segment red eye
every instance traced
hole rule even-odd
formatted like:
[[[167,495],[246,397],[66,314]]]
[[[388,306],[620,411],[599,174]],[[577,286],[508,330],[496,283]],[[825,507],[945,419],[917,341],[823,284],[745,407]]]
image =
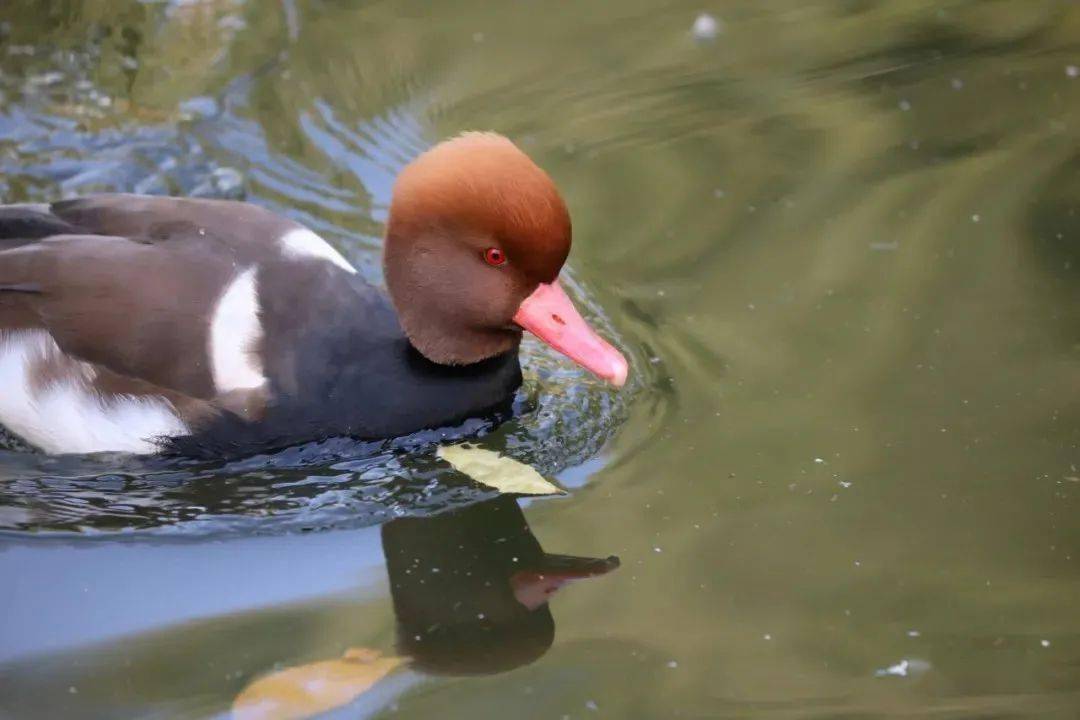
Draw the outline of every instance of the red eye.
[[[492,247],[485,250],[484,254],[484,258],[487,263],[492,266],[500,266],[504,264],[507,258],[503,251],[498,248]]]

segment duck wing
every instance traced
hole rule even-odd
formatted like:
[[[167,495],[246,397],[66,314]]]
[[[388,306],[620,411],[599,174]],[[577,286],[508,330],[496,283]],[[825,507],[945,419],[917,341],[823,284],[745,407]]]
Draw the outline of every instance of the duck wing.
[[[78,373],[101,394],[160,395],[182,410],[201,416],[214,410],[226,410],[247,417],[257,416],[267,399],[267,380],[261,357],[264,313],[274,311],[261,305],[258,287],[263,276],[281,277],[283,270],[295,270],[296,279],[306,279],[328,263],[355,272],[341,256],[310,230],[257,206],[237,202],[119,195],[107,195],[43,205],[0,206],[0,351],[15,338],[46,344],[47,353],[39,353],[34,368],[19,366],[24,384],[48,372]]]

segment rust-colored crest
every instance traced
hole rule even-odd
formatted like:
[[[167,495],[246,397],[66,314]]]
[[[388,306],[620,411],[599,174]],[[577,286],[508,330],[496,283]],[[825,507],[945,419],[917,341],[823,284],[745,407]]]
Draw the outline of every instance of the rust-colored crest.
[[[419,157],[401,172],[395,185],[388,229],[388,238],[401,239],[416,236],[430,229],[453,232],[493,240],[507,253],[510,263],[537,282],[550,282],[557,276],[570,251],[571,227],[569,213],[551,178],[508,139],[495,133],[469,132],[439,144]]]

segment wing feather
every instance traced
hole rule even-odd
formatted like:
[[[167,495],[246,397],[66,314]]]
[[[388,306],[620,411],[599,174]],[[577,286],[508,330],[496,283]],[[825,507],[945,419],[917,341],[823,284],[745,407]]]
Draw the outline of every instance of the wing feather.
[[[65,353],[123,376],[197,399],[210,400],[218,396],[210,353],[210,333],[215,306],[232,280],[254,265],[280,256],[280,238],[301,226],[260,207],[239,202],[126,195],[102,195],[42,205],[0,206],[0,330],[46,329]]]

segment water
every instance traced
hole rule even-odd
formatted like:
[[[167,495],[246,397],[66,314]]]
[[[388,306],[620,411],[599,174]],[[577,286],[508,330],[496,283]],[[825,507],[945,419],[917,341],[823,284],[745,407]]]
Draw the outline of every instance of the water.
[[[632,356],[634,386],[616,396],[534,346],[527,353],[529,381],[507,426],[458,429],[556,476],[570,496],[522,503],[532,533],[546,552],[621,558],[621,568],[565,587],[550,603],[554,633],[522,667],[466,677],[417,668],[392,675],[337,715],[399,717],[1075,718],[1080,709],[1080,451],[1080,283],[1080,8],[1066,0],[810,0],[733,0],[723,3],[318,3],[260,0],[7,2],[0,8],[0,198],[36,201],[107,189],[247,198],[293,215],[336,243],[368,277],[377,278],[379,241],[394,173],[423,147],[464,129],[496,129],[513,137],[557,179],[575,218],[574,294]],[[457,509],[492,496],[432,458],[433,436],[390,447],[332,444],[226,466],[165,466],[123,458],[55,459],[0,455],[0,572],[0,715],[15,717],[221,717],[249,682],[276,670],[339,658],[350,647],[393,653],[401,640],[381,522]],[[434,519],[417,532],[434,544],[448,532]],[[498,543],[479,542],[473,557],[496,557]],[[712,33],[693,32],[703,12],[715,19]]]

